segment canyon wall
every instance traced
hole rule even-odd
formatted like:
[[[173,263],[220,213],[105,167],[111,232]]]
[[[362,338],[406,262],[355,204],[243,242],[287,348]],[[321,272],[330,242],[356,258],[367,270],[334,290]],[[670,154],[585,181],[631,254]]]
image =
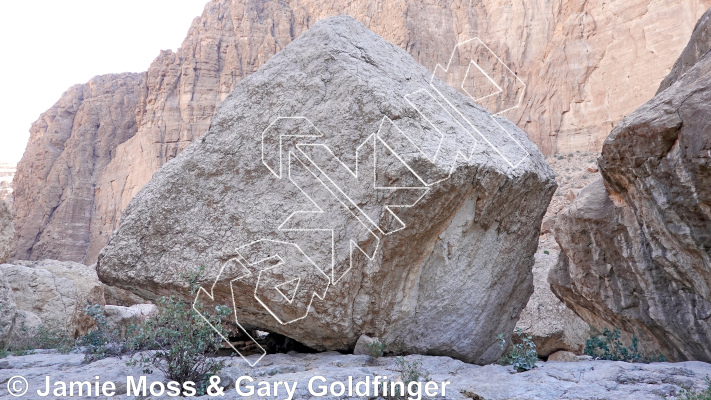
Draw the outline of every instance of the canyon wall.
[[[671,4],[663,0],[603,1],[517,0],[453,1],[333,1],[327,5],[311,0],[287,2],[221,0],[208,3],[201,17],[194,20],[182,45],[176,52],[162,51],[145,74],[136,75],[119,91],[106,94],[105,102],[120,104],[119,118],[103,130],[116,130],[116,137],[100,140],[98,131],[88,135],[73,123],[83,100],[71,94],[79,89],[73,88],[32,127],[30,144],[18,168],[16,203],[18,208],[15,259],[55,258],[92,264],[117,225],[122,210],[158,169],[206,131],[216,108],[242,78],[256,71],[260,66],[318,20],[337,14],[350,14],[374,32],[402,48],[428,69],[447,62],[455,43],[479,36],[527,86],[520,107],[502,114],[523,129],[545,154],[576,150],[598,150],[611,126],[652,96],[690,36],[696,19],[711,5],[711,0],[684,0]],[[95,152],[98,140],[104,153]]]
[[[711,9],[702,19],[673,73],[666,79],[655,97],[621,121],[605,141],[598,162],[602,178],[586,186],[572,204],[559,215],[554,233],[562,251],[558,264],[550,273],[549,280],[554,293],[585,320],[595,326],[615,326],[637,335],[647,347],[663,353],[670,359],[711,361],[711,227],[711,113]]]

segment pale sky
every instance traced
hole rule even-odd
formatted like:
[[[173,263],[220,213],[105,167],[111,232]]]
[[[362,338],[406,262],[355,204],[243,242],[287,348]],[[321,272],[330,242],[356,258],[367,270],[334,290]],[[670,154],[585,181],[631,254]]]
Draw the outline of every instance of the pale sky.
[[[119,1],[99,0],[0,0],[0,14],[3,18],[0,24],[0,87],[3,91],[0,95],[0,162],[17,162],[21,158],[27,143],[30,125],[59,99],[62,93],[74,84],[84,83],[94,76],[109,73],[146,71],[160,50],[177,50],[185,37],[193,19],[199,16],[208,0],[123,0]]]

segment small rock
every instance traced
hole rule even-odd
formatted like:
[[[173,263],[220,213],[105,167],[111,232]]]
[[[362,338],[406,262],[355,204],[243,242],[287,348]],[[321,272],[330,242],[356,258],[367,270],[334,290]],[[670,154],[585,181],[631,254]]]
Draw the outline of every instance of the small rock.
[[[555,218],[544,218],[541,228],[541,235],[546,234],[552,233],[556,220]]]
[[[116,395],[126,395],[128,392],[128,387],[126,382],[124,381],[120,381],[116,383],[116,387],[115,392],[116,390]]]
[[[597,173],[599,170],[597,166],[595,165],[591,165],[587,167],[586,170],[591,173]]]
[[[361,335],[358,339],[355,346],[353,353],[355,355],[370,355],[370,350],[369,345],[379,340],[376,338],[372,338],[366,335]]]
[[[130,307],[126,307],[113,305],[107,305],[104,309],[104,314],[106,317],[108,325],[113,329],[117,329],[122,336],[124,335],[128,326],[133,325],[147,319],[148,317],[157,313],[157,307],[153,304],[138,304]]]
[[[232,378],[229,374],[223,373],[222,373],[218,375],[218,376],[220,380],[218,385],[222,388],[229,388],[234,386],[235,382],[234,378]]]
[[[573,201],[577,197],[579,190],[571,189],[566,195],[566,199],[570,201]]]
[[[577,356],[578,361],[592,361],[593,359],[593,357],[588,355],[579,355],[581,356]]]
[[[575,362],[579,361],[578,356],[571,352],[567,351],[558,351],[548,356],[548,361],[559,362]]]

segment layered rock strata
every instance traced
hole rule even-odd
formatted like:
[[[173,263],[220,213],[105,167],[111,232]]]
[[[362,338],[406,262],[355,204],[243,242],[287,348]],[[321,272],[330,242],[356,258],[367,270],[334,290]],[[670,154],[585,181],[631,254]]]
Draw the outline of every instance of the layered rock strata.
[[[709,11],[702,19],[675,70],[655,97],[623,120],[606,139],[599,162],[602,179],[588,185],[570,207],[560,214],[556,227],[556,237],[564,254],[549,278],[555,293],[589,323],[599,326],[616,326],[638,336],[650,350],[662,352],[672,359],[711,360],[711,326],[707,323],[711,310],[711,124],[711,51],[698,50],[708,45]],[[699,59],[693,66],[687,65],[691,54]]]
[[[208,2],[202,16],[194,21],[179,51],[162,51],[144,75],[128,77],[105,76],[73,88],[33,126],[28,150],[19,166],[16,195],[18,206],[16,259],[52,258],[92,264],[119,222],[122,210],[158,169],[206,131],[218,105],[238,84],[319,19],[339,14],[350,14],[375,32],[409,52],[421,64],[434,71],[437,64],[446,65],[455,44],[478,36],[526,86],[519,107],[504,114],[518,125],[547,154],[577,150],[598,150],[611,125],[650,98],[685,44],[696,20],[711,4],[711,0],[684,0],[676,3],[660,0],[637,0],[611,3],[602,0],[563,2],[548,0],[503,2],[499,0],[471,1],[335,1],[326,6],[321,2],[301,0],[295,2],[222,0]],[[86,99],[97,99],[90,88],[98,88],[102,98],[117,114],[100,116],[86,106]],[[99,90],[107,85],[115,90]],[[99,81],[115,80],[111,85]],[[114,131],[110,137],[101,132]]]

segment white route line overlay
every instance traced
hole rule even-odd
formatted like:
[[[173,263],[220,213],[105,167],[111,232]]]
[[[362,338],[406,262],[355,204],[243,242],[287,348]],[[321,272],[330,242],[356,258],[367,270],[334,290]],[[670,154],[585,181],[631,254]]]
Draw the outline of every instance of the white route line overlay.
[[[378,242],[371,257],[351,239],[350,246],[351,255],[350,266],[339,279],[335,280],[335,241],[333,229],[282,229],[283,225],[295,214],[302,212],[312,213],[314,211],[295,211],[276,229],[288,231],[331,231],[331,273],[330,277],[309,258],[297,244],[286,242],[281,243],[294,246],[298,249],[300,253],[310,261],[318,271],[328,278],[329,283],[324,290],[322,296],[314,292],[303,316],[289,321],[283,322],[259,297],[257,292],[262,273],[284,263],[283,259],[277,254],[247,265],[253,265],[271,259],[277,259],[279,263],[260,271],[254,291],[254,297],[280,324],[285,325],[306,318],[311,308],[315,296],[323,300],[331,284],[335,284],[353,268],[352,257],[354,246],[360,250],[368,259],[372,260],[379,247],[379,239],[372,228],[374,227],[378,234],[387,235],[404,229],[406,225],[390,208],[407,208],[415,206],[429,191],[429,186],[447,180],[453,171],[454,165],[446,177],[438,181],[428,184],[405,162],[399,154],[380,137],[380,133],[387,120],[396,129],[425,157],[434,164],[438,157],[442,142],[446,137],[408,97],[424,90],[463,130],[471,135],[470,131],[463,126],[427,89],[420,89],[403,97],[440,136],[440,141],[435,156],[431,158],[416,145],[411,138],[396,126],[387,116],[383,117],[377,133],[371,135],[360,145],[356,149],[356,169],[354,173],[334,154],[334,158],[355,178],[359,177],[358,165],[360,149],[374,137],[373,166],[373,190],[425,189],[422,195],[416,199],[413,203],[404,205],[385,205],[384,208],[403,226],[390,232],[384,232],[327,174],[303,151],[302,147],[309,144],[296,143],[295,147],[303,156],[307,158],[311,165],[319,170],[326,178],[370,224],[364,223],[360,216],[353,213],[357,220],[376,236]],[[266,354],[266,350],[246,331],[238,321],[236,310],[233,282],[252,275],[240,258],[233,258],[224,263],[209,292],[201,286],[193,304],[193,308],[220,336],[227,344],[251,366],[255,366]],[[248,272],[230,281],[230,285],[235,321],[240,330],[259,348],[261,355],[253,362],[233,346],[209,321],[196,307],[201,294],[205,295],[214,301],[213,292],[228,262],[237,262]],[[306,116],[290,116],[288,117],[278,117],[262,132],[262,163],[277,179],[282,179],[283,149],[283,137],[292,137],[315,138],[324,136]],[[378,141],[389,150],[424,186],[420,187],[379,187],[377,183],[375,166],[377,165],[375,145]],[[523,89],[516,105],[497,113],[497,115],[520,106],[526,85],[512,70],[477,37],[460,43],[456,45],[445,68],[437,64],[430,80],[430,87],[481,137],[508,163],[511,168],[516,168],[531,154],[491,115],[490,117],[502,131],[527,154],[514,165],[435,87],[433,83],[438,67],[446,73],[449,69],[453,58],[459,46],[475,40],[479,41],[522,85]],[[277,121],[282,119],[300,119],[305,121],[318,133],[314,135],[279,135],[278,164],[278,171],[274,170],[265,159],[265,135]],[[301,282],[301,276],[294,279],[275,285],[274,289],[291,305]],[[462,89],[476,102],[504,91],[477,63],[470,59],[470,63],[464,78],[466,81],[471,63],[475,65],[498,90],[486,96],[476,99],[465,89],[462,81]],[[310,201],[323,213],[323,209],[291,179],[291,157],[297,155],[289,151],[289,178]],[[321,184],[346,208],[351,209],[309,168],[304,164],[307,169],[312,172],[314,178]],[[278,287],[296,281],[296,286],[290,299]],[[467,154],[457,153],[469,161],[478,141],[472,136],[475,140],[471,150]],[[262,241],[281,242],[276,240],[262,239],[236,249],[242,259],[243,257],[238,250]],[[316,144],[313,146],[324,146],[332,155],[333,153],[325,144]],[[304,163],[296,157],[299,162]]]

